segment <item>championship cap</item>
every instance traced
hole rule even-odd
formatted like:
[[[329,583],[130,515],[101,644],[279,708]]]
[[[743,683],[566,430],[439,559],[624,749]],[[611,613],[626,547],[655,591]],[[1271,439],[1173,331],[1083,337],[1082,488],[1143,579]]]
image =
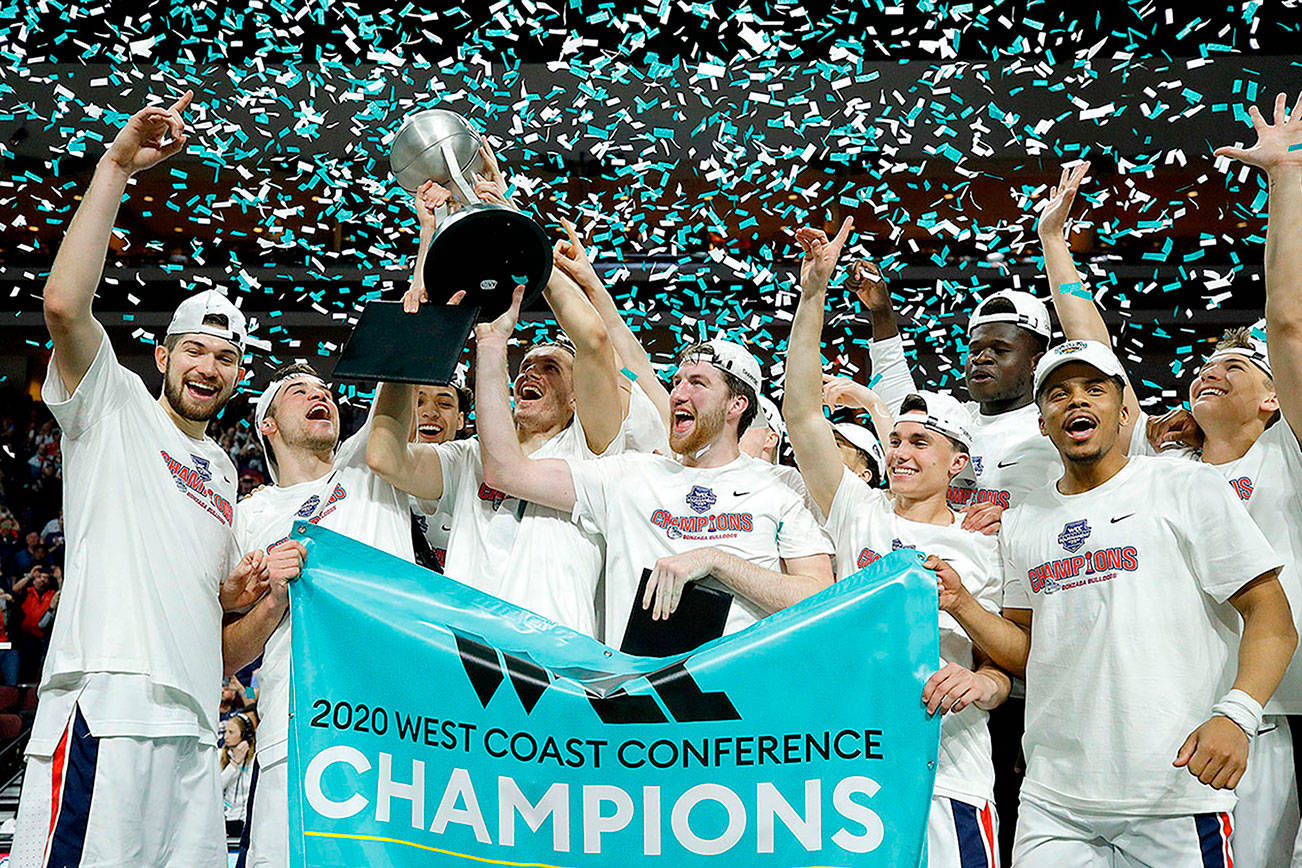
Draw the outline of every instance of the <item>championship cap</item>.
[[[866,427],[858,424],[847,422],[841,422],[833,424],[833,430],[843,438],[865,454],[875,466],[875,471],[879,474],[885,469],[885,457],[883,449],[875,435]]]
[[[214,288],[190,296],[178,305],[167,328],[166,336],[186,334],[203,334],[217,337],[233,343],[242,355],[248,342],[248,333],[245,316],[224,294]],[[214,316],[225,318],[226,327],[204,322],[205,317]]]
[[[1077,340],[1065,342],[1049,350],[1042,356],[1035,369],[1033,391],[1037,399],[1048,376],[1060,366],[1073,362],[1080,362],[1090,365],[1108,377],[1125,378],[1124,368],[1112,350],[1100,342],[1089,340]]]
[[[690,356],[684,357],[683,361],[702,361],[734,376],[752,388],[758,397],[761,390],[762,378],[759,363],[751,353],[738,343],[722,339],[715,339],[703,343],[694,348]]]
[[[781,437],[785,437],[787,433],[785,424],[778,407],[771,399],[763,395],[757,395],[759,412],[763,419],[766,428],[777,433]]]
[[[972,440],[969,427],[971,420],[970,412],[957,400],[948,394],[924,391],[910,394],[902,402],[896,422],[909,421],[919,423],[930,429],[956,440],[966,448],[970,448]]]
[[[1248,347],[1229,347],[1215,350],[1212,354],[1207,357],[1206,362],[1216,361],[1229,356],[1238,356],[1246,359],[1258,367],[1269,377],[1273,377],[1270,365],[1265,330],[1265,322],[1263,318],[1248,329]]]
[[[1029,293],[1015,290],[1002,290],[983,299],[973,311],[970,317],[967,330],[969,334],[978,326],[991,323],[1010,323],[1048,339],[1052,334],[1049,314],[1046,305]]]
[[[268,471],[273,483],[279,482],[276,461],[260,425],[265,419],[278,392],[289,383],[302,379],[306,379],[318,384],[324,388],[328,388],[324,381],[315,375],[307,372],[296,372],[271,382],[258,398],[255,406],[254,427],[267,462]]]

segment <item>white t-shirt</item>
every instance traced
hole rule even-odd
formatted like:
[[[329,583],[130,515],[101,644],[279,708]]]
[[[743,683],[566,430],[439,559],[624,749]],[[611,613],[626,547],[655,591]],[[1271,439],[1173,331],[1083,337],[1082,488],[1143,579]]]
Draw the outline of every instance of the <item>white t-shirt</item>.
[[[659,558],[711,545],[766,569],[781,571],[781,560],[831,553],[831,544],[798,497],[767,465],[743,454],[724,466],[711,468],[687,467],[668,457],[641,453],[630,453],[588,461],[569,461],[576,491],[573,519],[586,530],[605,537],[607,556],[606,585],[606,645],[619,649],[644,569],[652,568]],[[724,633],[737,632],[769,613],[709,578],[704,582],[734,594]]]
[[[431,549],[440,570],[445,569],[447,548],[451,536],[452,518],[450,511],[445,510],[439,501],[430,501],[417,498],[413,496],[410,500],[412,514]]]
[[[846,468],[836,492],[825,527],[835,544],[838,580],[853,574],[888,553],[907,548],[948,560],[973,596],[990,611],[999,612],[1002,596],[1002,575],[996,537],[962,530],[960,515],[954,514],[951,526],[914,522],[896,514],[889,493],[873,488]],[[986,712],[973,705],[958,713],[943,715],[935,793],[971,803],[993,800],[994,774]],[[940,612],[940,660],[975,669],[972,642],[949,613]]]
[[[1226,601],[1248,582],[1282,563],[1218,473],[1208,467],[1172,458],[1133,457],[1113,478],[1085,494],[1061,495],[1051,483],[1002,516],[1000,536],[1006,608],[1030,609],[1033,616],[1027,675],[1026,729],[1023,744],[1029,765],[1022,793],[1063,807],[1114,814],[1175,815],[1231,810],[1236,800],[1233,792],[1212,789],[1172,762],[1187,735],[1209,718],[1212,706],[1231,686],[1238,639],[1238,613]]]
[[[69,395],[53,361],[41,392],[63,432],[66,548],[64,582],[40,689],[41,699],[28,753],[40,756],[51,754],[75,703],[79,703],[95,736],[192,736],[214,745],[221,679],[219,584],[234,563],[233,504],[236,498],[236,472],[228,456],[210,439],[192,439],[179,430],[138,376],[120,365],[104,332],[98,352],[74,394]]]
[[[271,550],[288,539],[296,521],[306,520],[406,560],[413,561],[409,499],[369,469],[365,455],[369,423],[340,446],[336,453],[332,471],[322,478],[289,486],[268,486],[240,502],[236,512],[236,533],[242,550]],[[287,755],[291,651],[291,619],[286,615],[266,643],[260,675],[258,745],[259,762],[264,766],[283,760]]]
[[[824,523],[826,518],[810,492],[798,468],[793,466],[777,464],[768,465],[781,481],[795,492],[801,499],[806,508],[820,525]],[[758,462],[763,465],[763,461]]]
[[[515,498],[484,485],[479,440],[475,438],[436,445],[443,476],[442,508],[452,516],[445,575],[585,634],[596,636],[595,596],[603,565],[604,548],[598,535],[579,529],[564,512]],[[576,415],[569,425],[532,454],[532,458],[593,458]],[[611,448],[618,452],[622,440],[617,436]]]
[[[628,411],[622,426],[623,451],[636,452],[656,452],[663,455],[671,455],[667,428],[656,406],[637,381],[632,380]]]

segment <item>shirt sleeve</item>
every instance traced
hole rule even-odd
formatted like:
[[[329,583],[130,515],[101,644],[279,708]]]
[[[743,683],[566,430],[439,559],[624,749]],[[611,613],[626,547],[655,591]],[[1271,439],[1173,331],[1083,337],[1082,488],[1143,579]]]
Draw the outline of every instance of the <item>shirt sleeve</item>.
[[[630,394],[628,411],[624,420],[620,436],[623,440],[625,451],[646,452],[657,452],[663,455],[670,455],[667,429],[654,403],[637,382],[633,381]]]
[[[475,464],[479,462],[478,441],[473,439],[446,442],[434,445],[439,460],[443,483],[443,495],[437,503],[450,512],[456,507],[456,497],[464,480],[465,474],[473,473]]]
[[[58,371],[56,361],[52,356],[42,388],[42,398],[60,426],[63,436],[72,439],[80,437],[97,422],[117,410],[136,393],[145,394],[143,383],[140,378],[119,363],[107,334],[100,325],[101,342],[95,358],[73,393],[69,394]]]
[[[993,613],[998,614],[1003,606],[1004,600],[1003,583],[1003,564],[997,537],[982,537],[975,546],[974,559],[980,574],[973,583],[972,592],[974,597],[984,608]]]
[[[882,399],[893,414],[897,414],[905,397],[917,390],[905,356],[902,336],[897,335],[890,338],[871,342],[869,350],[870,354],[872,379],[869,385]]]
[[[1234,492],[1217,470],[1204,465],[1190,463],[1187,477],[1179,473],[1170,490],[1179,499],[1182,519],[1174,529],[1178,535],[1182,552],[1201,589],[1218,602],[1224,603],[1252,579],[1283,566],[1283,561],[1273,549]]]
[[[626,462],[621,460],[622,455],[595,459],[563,458],[570,467],[576,497],[571,519],[585,532],[604,535],[608,524],[609,499],[606,480],[624,479]]]
[[[887,496],[884,492],[874,490],[862,479],[847,468],[843,468],[841,479],[835,492],[825,524],[827,529],[834,537],[847,532],[853,523],[854,516],[862,510],[868,508],[866,501],[872,498],[875,492],[883,498]]]
[[[777,545],[779,556],[785,560],[821,554],[832,554],[834,550],[829,537],[812,515],[795,492],[779,482],[778,486],[785,496],[783,505],[779,513],[779,523],[777,529]]]
[[[1147,428],[1151,417],[1141,410],[1133,430],[1128,449],[1128,456],[1155,456],[1159,454],[1149,441],[1147,437]]]
[[[1005,609],[1031,609],[1032,605],[1027,586],[1025,571],[1016,561],[1013,547],[1010,542],[1009,524],[1005,518],[998,535],[998,559],[1002,574],[1002,597],[1001,606]]]

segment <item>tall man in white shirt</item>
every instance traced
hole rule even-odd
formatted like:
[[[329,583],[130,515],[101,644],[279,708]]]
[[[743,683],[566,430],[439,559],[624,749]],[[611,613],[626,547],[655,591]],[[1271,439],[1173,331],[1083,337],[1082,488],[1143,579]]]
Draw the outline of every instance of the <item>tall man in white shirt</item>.
[[[932,558],[941,580],[940,603],[994,662],[1012,673],[1025,672],[1027,691],[1025,750],[1028,762],[1013,858],[1018,867],[1146,865],[1229,867],[1234,794],[1265,704],[1275,689],[1297,644],[1297,633],[1277,576],[1280,560],[1217,472],[1202,465],[1127,455],[1121,431],[1126,419],[1122,366],[1108,347],[1093,341],[1071,341],[1048,352],[1037,367],[1035,385],[1042,430],[1062,457],[1064,475],[1004,514],[1000,537],[1005,586],[1002,618],[976,603],[952,567]],[[1242,635],[1236,637],[1235,610],[1243,620]]]
[[[476,396],[478,437],[437,444],[410,443],[412,388],[385,383],[377,394],[367,459],[372,469],[396,486],[452,515],[444,574],[590,636],[599,635],[595,601],[603,563],[602,545],[596,535],[577,528],[565,513],[485,483],[480,452],[485,422]],[[526,352],[514,382],[515,407],[508,423],[510,434],[531,455],[588,459],[623,448],[621,400],[615,357],[605,325],[577,285],[558,268],[554,270],[545,296],[575,348],[573,352],[561,344],[540,344]]]
[[[842,463],[833,425],[823,416],[821,338],[827,287],[849,227],[849,220],[830,242],[823,231],[803,227],[795,234],[804,251],[800,280],[800,297],[788,342],[784,410],[791,442],[808,489],[827,519],[824,526],[834,542],[838,578],[846,577],[892,551],[907,547],[942,558],[956,568],[970,594],[990,611],[998,611],[1003,591],[996,537],[962,529],[961,517],[945,500],[951,481],[967,465],[970,415],[952,396],[918,392],[903,399],[899,419],[890,430],[885,465],[890,494],[872,486]],[[954,619],[943,612],[940,619],[942,668],[927,681],[922,698],[930,711],[944,713],[935,788],[927,826],[928,865],[932,868],[994,868],[998,865],[993,768],[986,712],[1006,700],[1012,680],[977,651]]]
[[[681,357],[670,395],[671,416],[670,447],[682,462],[657,454],[629,453],[592,460],[552,460],[526,455],[510,431],[506,371],[506,348],[518,315],[519,291],[511,310],[494,322],[477,327],[477,402],[486,482],[513,495],[570,514],[584,530],[602,535],[606,546],[606,644],[619,648],[634,605],[650,609],[654,618],[665,619],[677,608],[685,584],[702,580],[733,594],[724,632],[734,632],[831,584],[830,545],[797,495],[769,469],[739,451],[738,439],[755,415],[761,377],[757,360],[737,344],[718,340],[688,348]],[[642,600],[635,600],[644,568],[652,571]]]
[[[330,390],[309,365],[299,363],[278,370],[255,405],[255,424],[275,485],[264,488],[239,503],[235,534],[243,550],[264,549],[270,559],[286,556],[286,550],[303,546],[288,540],[295,522],[307,520],[407,560],[413,560],[409,497],[373,473],[366,464],[366,444],[373,420],[340,445],[339,412]],[[287,772],[291,627],[283,580],[241,618],[223,628],[223,650],[227,672],[235,671],[262,654],[259,739],[254,782],[249,796],[245,866],[284,868],[288,865],[288,783]]]
[[[11,865],[119,865],[218,866],[226,863],[216,746],[216,717],[221,679],[220,632],[222,609],[246,604],[239,583],[266,564],[246,557],[224,584],[235,553],[232,530],[237,475],[227,454],[204,433],[208,422],[225,404],[239,379],[247,327],[243,314],[217,291],[201,292],[180,304],[154,357],[164,380],[161,396],[151,395],[140,378],[119,363],[104,329],[91,313],[116,212],[132,176],[185,149],[183,113],[193,95],[188,92],[168,108],[147,108],[130,117],[101,160],[54,261],[44,292],[44,314],[55,349],[42,395],[63,431],[66,534],[65,584],[40,687],[40,701],[30,741]]]
[[[1221,473],[1284,562],[1279,579],[1290,602],[1296,624],[1302,624],[1302,580],[1298,564],[1302,557],[1302,452],[1298,432],[1302,431],[1302,149],[1288,150],[1302,143],[1302,102],[1289,113],[1282,93],[1276,102],[1274,124],[1267,123],[1254,105],[1248,111],[1259,140],[1252,149],[1221,148],[1216,153],[1264,169],[1269,182],[1265,280],[1267,295],[1265,333],[1246,328],[1228,331],[1189,383],[1189,407],[1202,437],[1201,460]],[[1302,865],[1294,744],[1302,733],[1290,733],[1289,716],[1302,715],[1302,665],[1295,659],[1266,709],[1265,727],[1256,739],[1235,812],[1236,862],[1241,868],[1261,868],[1288,863],[1296,851]],[[1066,220],[1089,163],[1070,168],[1051,192],[1038,224],[1054,300],[1066,337],[1109,341],[1107,328],[1072,261],[1066,238]],[[1157,449],[1136,436],[1131,453],[1154,454]],[[1132,388],[1125,396],[1131,411],[1138,413],[1138,401]],[[1149,426],[1142,417],[1136,435]],[[1267,355],[1267,336],[1273,351]]]

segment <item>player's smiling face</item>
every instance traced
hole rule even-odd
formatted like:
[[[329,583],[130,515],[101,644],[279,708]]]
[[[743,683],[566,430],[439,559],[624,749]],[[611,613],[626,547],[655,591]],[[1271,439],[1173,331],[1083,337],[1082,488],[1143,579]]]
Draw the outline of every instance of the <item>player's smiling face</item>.
[[[440,443],[452,440],[465,423],[464,414],[459,407],[459,398],[455,389],[450,386],[431,385],[417,387],[416,410],[410,440],[425,443]]]
[[[670,444],[672,451],[680,455],[693,454],[710,444],[723,428],[731,403],[738,400],[740,396],[731,396],[727,383],[722,373],[710,363],[699,361],[683,362],[673,377],[670,395]],[[744,407],[744,398],[738,402]]]
[[[1010,323],[988,323],[973,329],[965,367],[966,384],[971,398],[978,403],[1011,400],[1031,393],[1035,363],[1038,358],[1037,347],[1031,335],[1023,329]]]
[[[1090,365],[1080,362],[1071,362],[1053,370],[1038,396],[1041,432],[1048,436],[1065,460],[1088,463],[1101,459],[1115,447],[1121,426],[1126,418],[1122,390],[1117,382]]]
[[[573,356],[559,346],[541,346],[526,353],[513,384],[514,409],[513,413],[516,423],[535,430],[540,430],[566,424],[574,412],[573,379]]]
[[[945,493],[951,480],[967,463],[967,455],[957,449],[949,438],[915,421],[899,421],[892,430],[886,452],[887,478],[890,489],[893,493],[913,499],[923,499]]]
[[[303,447],[315,452],[333,448],[339,438],[339,419],[338,408],[328,388],[314,377],[303,376],[284,384],[277,393],[264,426],[270,421],[282,444],[292,447]]]
[[[228,341],[214,336],[196,333],[181,335],[170,351],[160,347],[155,359],[164,377],[164,396],[177,416],[193,421],[205,421],[214,417],[230,398],[240,374],[240,355],[238,349]]]
[[[1278,409],[1278,402],[1270,381],[1264,372],[1246,358],[1232,355],[1205,362],[1190,385],[1189,396],[1190,406],[1195,419],[1202,427],[1222,425],[1238,426],[1254,421],[1261,415],[1270,416]]]

